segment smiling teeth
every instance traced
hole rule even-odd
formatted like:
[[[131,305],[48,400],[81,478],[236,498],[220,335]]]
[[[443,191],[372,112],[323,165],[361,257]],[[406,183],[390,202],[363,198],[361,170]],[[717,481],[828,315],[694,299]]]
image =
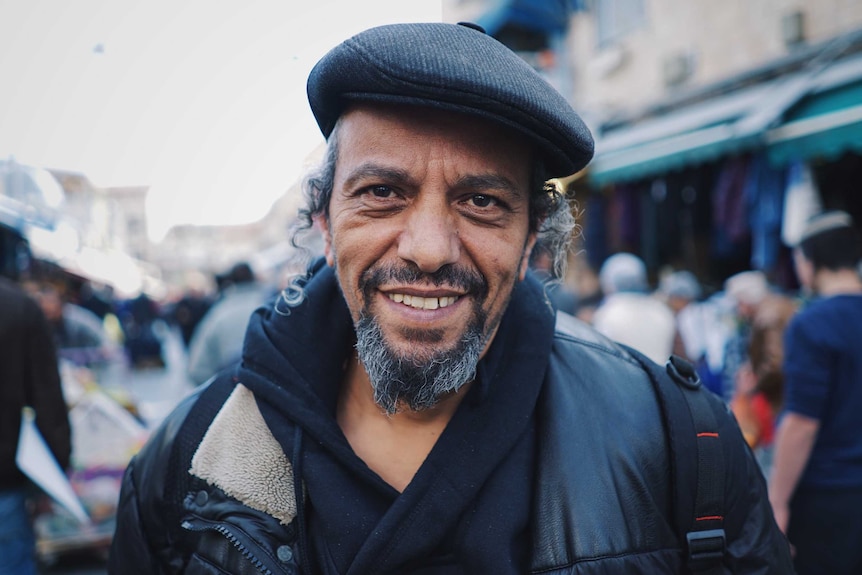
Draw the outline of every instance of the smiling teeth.
[[[388,294],[388,297],[393,301],[418,309],[422,309],[433,310],[439,307],[446,307],[453,304],[458,298],[454,296],[438,297],[429,297],[413,296],[405,294]]]

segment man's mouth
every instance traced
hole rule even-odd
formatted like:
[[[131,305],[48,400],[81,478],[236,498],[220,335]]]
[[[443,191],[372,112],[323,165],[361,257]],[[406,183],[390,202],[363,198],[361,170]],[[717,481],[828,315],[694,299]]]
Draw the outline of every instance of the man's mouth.
[[[395,302],[418,309],[433,310],[451,305],[460,298],[458,296],[426,297],[397,293],[388,293],[388,298]]]

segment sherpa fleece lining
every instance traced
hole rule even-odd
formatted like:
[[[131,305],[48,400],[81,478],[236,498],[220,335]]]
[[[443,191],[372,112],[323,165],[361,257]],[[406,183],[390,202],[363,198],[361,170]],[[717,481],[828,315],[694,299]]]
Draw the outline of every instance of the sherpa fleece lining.
[[[227,495],[256,510],[269,514],[286,526],[296,515],[296,504],[294,493],[292,468],[277,440],[273,437],[258,408],[253,392],[240,383],[235,388],[214,419],[193,457],[189,473],[224,491]]]

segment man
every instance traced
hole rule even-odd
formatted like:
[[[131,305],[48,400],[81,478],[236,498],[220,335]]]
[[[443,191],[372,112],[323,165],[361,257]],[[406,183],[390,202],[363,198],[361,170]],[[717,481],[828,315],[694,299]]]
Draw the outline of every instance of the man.
[[[661,364],[667,361],[672,352],[676,330],[675,317],[668,305],[649,293],[646,268],[642,259],[630,253],[618,253],[611,256],[603,263],[599,273],[599,281],[604,297],[593,317],[593,326],[602,334],[613,340],[630,346],[640,351],[654,361]]]
[[[559,333],[539,281],[527,272],[530,251],[541,231],[549,246],[563,245],[574,224],[565,200],[542,184],[551,176],[577,172],[593,154],[590,134],[570,106],[521,59],[478,29],[450,24],[403,24],[370,29],[337,46],[316,65],[309,78],[309,102],[329,146],[322,169],[307,180],[304,221],[323,231],[325,257],[272,307],[259,309],[250,322],[241,365],[180,406],[127,470],[111,561],[113,573],[598,573],[682,573],[684,558],[669,518],[673,506],[667,445],[655,396],[643,368],[625,352],[565,314],[559,314]],[[721,432],[737,438],[728,458],[727,568],[739,573],[786,573],[790,556],[765,499],[765,486],[731,421],[725,417]]]
[[[859,361],[862,336],[862,280],[856,270],[862,254],[859,237],[847,212],[834,211],[821,214],[810,221],[794,251],[794,261],[800,283],[817,298],[793,317],[785,333],[784,374],[784,407],[776,434],[774,460],[768,489],[777,522],[796,549],[794,563],[799,574],[827,573],[833,575],[862,573],[862,523],[858,517],[862,505],[862,425],[858,416],[862,409],[862,366]]]
[[[55,347],[51,329],[39,305],[14,283],[4,278],[0,278],[0,518],[0,575],[36,575],[35,538],[30,519],[28,500],[30,489],[29,480],[17,469],[16,456],[23,407],[29,406],[34,409],[37,425],[46,442],[62,467],[68,467],[71,450],[71,434],[66,403],[62,391]]]

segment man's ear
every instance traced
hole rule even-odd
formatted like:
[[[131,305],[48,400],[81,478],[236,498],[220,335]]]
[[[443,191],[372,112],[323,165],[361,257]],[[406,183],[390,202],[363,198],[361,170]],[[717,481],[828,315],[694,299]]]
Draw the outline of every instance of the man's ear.
[[[312,217],[314,225],[321,233],[324,240],[324,254],[327,264],[331,267],[335,267],[334,254],[332,243],[331,232],[327,216],[324,214],[319,214]]]
[[[519,280],[523,281],[529,268],[530,255],[537,241],[537,232],[531,232],[527,239],[520,264],[519,273]]]

